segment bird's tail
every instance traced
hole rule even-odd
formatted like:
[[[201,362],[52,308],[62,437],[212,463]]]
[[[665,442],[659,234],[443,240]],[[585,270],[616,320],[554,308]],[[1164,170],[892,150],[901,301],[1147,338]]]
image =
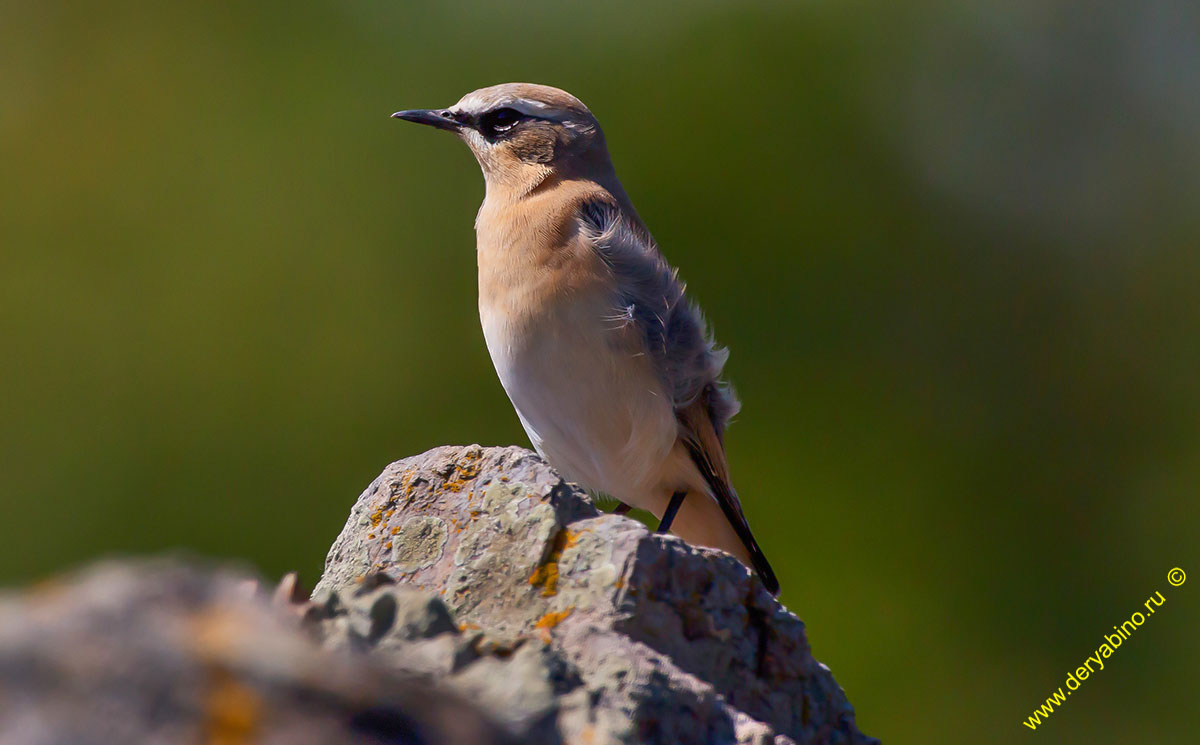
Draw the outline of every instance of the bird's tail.
[[[747,559],[766,587],[774,595],[778,595],[780,590],[778,581],[770,565],[752,533],[737,494],[731,483],[720,434],[714,425],[711,410],[699,400],[695,405],[677,412],[689,435],[681,438],[681,442],[709,488],[713,499],[719,507],[724,520],[714,514],[710,520],[724,522],[731,529],[745,551],[736,553]],[[727,550],[732,550],[734,546],[722,545]]]
[[[724,515],[748,554],[751,565],[755,572],[759,576],[767,590],[775,597],[780,593],[780,586],[771,566],[752,533],[744,515],[739,506],[740,502],[734,493],[732,501],[717,494],[716,500]]]
[[[780,590],[778,581],[768,560],[754,537],[740,508],[728,495],[710,487],[711,493],[698,490],[688,492],[670,529],[675,534],[694,544],[719,548],[733,554],[749,566],[758,576],[767,590],[773,595],[778,595]]]

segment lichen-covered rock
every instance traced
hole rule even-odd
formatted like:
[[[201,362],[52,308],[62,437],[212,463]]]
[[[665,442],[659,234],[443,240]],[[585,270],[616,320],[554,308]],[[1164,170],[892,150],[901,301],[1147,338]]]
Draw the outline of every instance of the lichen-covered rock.
[[[738,560],[720,551],[692,547],[676,537],[656,535],[634,520],[598,511],[584,492],[565,482],[537,456],[521,448],[442,447],[390,465],[359,498],[327,558],[325,572],[314,596],[317,606],[335,608],[341,597],[371,597],[372,610],[329,611],[322,623],[351,623],[367,630],[354,636],[396,667],[431,675],[476,702],[525,740],[576,743],[775,743],[872,743],[855,726],[852,708],[827,669],[811,657],[802,622],[777,602]],[[458,628],[449,631],[444,620],[414,627],[442,629],[438,634],[414,633],[411,621],[370,633],[374,603],[429,607],[430,596],[411,595],[413,587],[437,595]],[[425,610],[418,617],[441,618],[441,611]]]
[[[0,743],[7,745],[190,745],[201,742],[216,745],[425,745],[517,743],[503,726],[479,713],[479,707],[447,689],[352,652],[323,649],[313,637],[333,628],[313,620],[308,634],[300,628],[299,610],[287,613],[272,605],[246,573],[172,561],[108,563],[16,593],[0,595]],[[442,602],[412,590],[393,617],[368,623],[366,633],[409,639],[456,631]],[[323,618],[320,608],[308,612]]]
[[[540,745],[629,743],[714,744],[875,743],[855,728],[852,710],[832,676],[810,656],[802,623],[774,600],[735,558],[651,533],[634,520],[602,513],[528,450],[444,447],[391,465],[360,498],[328,558],[325,575],[310,601],[290,575],[269,598],[247,572],[178,561],[108,562],[21,593],[0,594],[0,742],[5,745],[214,744]]]

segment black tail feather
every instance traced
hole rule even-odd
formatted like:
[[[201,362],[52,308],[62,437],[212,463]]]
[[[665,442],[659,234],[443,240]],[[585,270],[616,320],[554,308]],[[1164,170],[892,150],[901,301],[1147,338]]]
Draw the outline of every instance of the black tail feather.
[[[693,460],[697,465],[702,475],[713,491],[715,497],[724,515],[745,547],[751,558],[752,567],[772,596],[779,596],[780,586],[772,568],[753,535],[746,519],[740,507],[740,501],[730,485],[718,477],[699,444],[686,438],[684,442]]]

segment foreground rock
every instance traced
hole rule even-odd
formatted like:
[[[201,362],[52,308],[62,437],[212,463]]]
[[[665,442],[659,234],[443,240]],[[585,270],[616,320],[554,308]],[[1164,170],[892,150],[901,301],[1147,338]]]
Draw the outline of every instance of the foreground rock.
[[[245,573],[172,561],[104,563],[84,572],[35,587],[26,593],[0,596],[0,743],[7,745],[180,745],[202,743],[213,745],[331,745],[455,743],[482,745],[514,742],[503,727],[451,692],[353,653],[323,650],[316,641],[332,624],[319,618],[310,619],[304,632],[298,611],[274,608]]]
[[[811,656],[802,622],[779,604],[737,560],[721,552],[695,548],[674,537],[653,535],[637,521],[598,511],[583,492],[562,481],[540,458],[520,448],[443,447],[390,465],[359,498],[332,549],[314,599],[318,623],[347,630],[324,633],[327,645],[367,649],[376,662],[436,680],[478,703],[522,742],[613,743],[872,743],[855,727],[853,710],[828,670]]]

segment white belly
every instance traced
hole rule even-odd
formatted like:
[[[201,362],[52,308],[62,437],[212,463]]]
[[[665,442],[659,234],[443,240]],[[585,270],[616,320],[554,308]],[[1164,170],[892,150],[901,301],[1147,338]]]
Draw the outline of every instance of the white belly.
[[[481,319],[488,349],[501,382],[536,450],[567,478],[593,490],[603,492],[635,506],[648,507],[678,433],[672,404],[634,335],[636,329],[621,327],[612,317],[611,305],[577,301],[517,324],[502,311],[481,305]]]

